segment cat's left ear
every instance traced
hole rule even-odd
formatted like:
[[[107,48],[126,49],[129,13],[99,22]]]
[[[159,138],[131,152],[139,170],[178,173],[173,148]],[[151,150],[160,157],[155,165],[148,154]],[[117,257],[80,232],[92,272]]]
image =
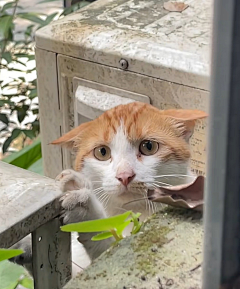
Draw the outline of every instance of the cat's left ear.
[[[164,110],[163,113],[164,115],[171,118],[175,120],[175,125],[180,131],[182,135],[186,140],[188,142],[193,133],[195,125],[197,120],[207,118],[208,116],[209,115],[205,112],[200,110],[195,110],[175,109]]]
[[[77,127],[73,129],[56,140],[55,140],[49,144],[58,145],[69,148],[69,149],[73,149],[76,144],[78,141],[82,132],[89,127],[89,122],[85,123],[84,123]]]

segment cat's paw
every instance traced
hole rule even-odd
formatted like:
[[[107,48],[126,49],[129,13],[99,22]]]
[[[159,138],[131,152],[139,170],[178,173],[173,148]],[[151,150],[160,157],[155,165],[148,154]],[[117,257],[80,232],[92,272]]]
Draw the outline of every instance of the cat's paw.
[[[63,218],[63,222],[64,224],[73,223],[84,221],[88,219],[89,208],[89,204],[91,196],[91,192],[90,190],[86,188],[81,188],[83,189],[69,191],[63,196],[60,199],[63,211],[61,217]]]
[[[76,190],[84,188],[86,188],[90,190],[92,190],[92,186],[90,181],[82,174],[73,170],[69,169],[62,171],[56,178],[55,180],[59,183],[60,188],[63,192]]]
[[[91,182],[82,174],[78,172],[71,170],[64,170],[56,179],[59,183],[60,189],[65,193],[60,200],[62,203],[63,212],[62,213],[63,223],[66,224],[79,222],[84,221],[97,219],[105,217],[104,211],[100,203],[97,199],[93,192]]]

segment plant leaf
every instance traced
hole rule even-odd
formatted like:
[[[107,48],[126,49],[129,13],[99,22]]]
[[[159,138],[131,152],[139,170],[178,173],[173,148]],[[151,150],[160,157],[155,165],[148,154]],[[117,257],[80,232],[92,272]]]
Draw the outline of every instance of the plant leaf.
[[[11,15],[4,15],[0,17],[0,39],[12,40],[12,36],[13,20],[13,16]]]
[[[44,175],[43,167],[42,158],[41,158],[35,162],[29,167],[26,169],[28,170],[41,175]]]
[[[124,223],[118,226],[117,226],[116,230],[118,235],[122,234],[122,233],[127,226],[131,223],[131,219],[124,222]]]
[[[26,110],[22,107],[17,109],[17,113],[18,121],[21,123],[23,121],[27,114],[27,110]]]
[[[98,241],[110,238],[110,237],[114,237],[113,236],[111,232],[103,232],[101,233],[96,235],[91,238],[92,241]]]
[[[4,154],[6,152],[12,141],[18,137],[21,132],[21,130],[17,128],[13,130],[11,136],[7,138],[3,145],[3,148],[2,149]]]
[[[128,218],[132,211],[128,211],[120,215],[115,216],[108,218],[95,220],[91,221],[87,221],[79,223],[69,224],[61,227],[61,230],[67,232],[97,232],[108,231],[112,230],[116,228],[120,225]]]
[[[1,282],[0,285],[1,287],[0,288],[7,289],[15,289],[22,274],[23,276],[24,272],[24,268],[23,267],[10,262],[6,260],[1,262],[0,263],[0,278]]]
[[[28,138],[33,139],[36,137],[35,133],[31,130],[22,130],[22,131]]]
[[[2,159],[2,161],[8,163],[22,168],[27,169],[30,167],[37,161],[42,158],[41,149],[41,142],[39,138],[30,145],[25,147],[21,150],[19,152],[13,153],[10,155]]]
[[[41,25],[44,23],[44,20],[38,16],[40,15],[36,13],[25,12],[27,13],[18,13],[18,17],[22,18]]]
[[[27,96],[31,99],[35,99],[33,98],[37,97],[37,89],[35,88],[31,90],[29,95]]]
[[[19,281],[19,284],[26,288],[31,289],[35,288],[34,287],[34,284],[32,279],[26,277],[22,279]]]
[[[9,120],[6,114],[0,113],[0,121],[6,124],[7,126],[9,122]]]
[[[51,2],[60,1],[58,0],[44,0],[37,3],[38,4],[47,3]]]
[[[6,53],[5,51],[2,55],[2,59],[3,58],[7,61],[8,65],[12,60],[12,56],[10,52],[8,50]]]
[[[68,15],[73,12],[86,6],[90,4],[92,2],[85,1],[81,1],[77,3],[73,5],[72,5],[69,7],[65,8],[63,12],[62,12],[60,16],[61,16],[65,15],[64,16]]]
[[[23,253],[24,253],[24,251],[19,249],[0,249],[0,262],[4,260],[6,260],[19,255]]]
[[[9,2],[4,5],[1,9],[1,12],[4,12],[8,9],[12,8],[16,6],[16,1],[11,1],[13,2]],[[17,5],[17,8],[22,9],[24,8],[22,7]]]

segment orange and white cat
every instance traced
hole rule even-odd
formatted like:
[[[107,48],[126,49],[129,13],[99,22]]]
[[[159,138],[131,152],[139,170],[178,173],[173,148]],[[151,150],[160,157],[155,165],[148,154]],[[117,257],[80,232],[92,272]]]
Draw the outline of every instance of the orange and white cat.
[[[62,197],[63,219],[65,224],[101,218],[121,213],[125,210],[131,210],[142,213],[143,220],[157,209],[157,205],[147,201],[146,194],[148,189],[162,185],[176,185],[193,182],[189,167],[190,156],[189,141],[194,129],[195,120],[207,117],[205,112],[197,110],[160,110],[150,105],[136,102],[125,105],[120,105],[106,112],[96,119],[87,123],[82,124],[52,143],[56,145],[66,146],[76,151],[75,170],[65,170],[57,178],[63,191],[67,193]],[[108,239],[98,242],[91,241],[93,234],[84,233],[79,235],[79,240],[84,246],[91,259],[98,257],[102,252],[108,248],[112,240]]]

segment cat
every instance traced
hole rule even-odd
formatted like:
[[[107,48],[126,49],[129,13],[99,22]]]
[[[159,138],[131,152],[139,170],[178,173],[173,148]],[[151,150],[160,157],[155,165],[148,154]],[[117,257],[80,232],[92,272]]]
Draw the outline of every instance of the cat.
[[[207,117],[205,112],[197,110],[185,110],[179,109],[159,110],[151,105],[138,102],[134,102],[129,104],[117,106],[106,112],[94,120],[80,125],[58,139],[52,142],[53,145],[60,145],[76,151],[75,170],[64,170],[56,179],[59,183],[61,190],[65,193],[61,199],[64,212],[62,216],[65,224],[97,219],[122,213],[126,210],[130,210],[141,213],[142,220],[157,210],[159,206],[147,200],[146,194],[148,189],[164,185],[176,185],[190,183],[194,178],[190,171],[190,155],[189,140],[193,133],[196,120]],[[94,260],[110,246],[112,240],[108,239],[97,242],[91,241],[92,236],[97,233],[85,233],[79,235],[78,239],[83,245],[90,259]],[[22,255],[20,264],[24,264],[24,259]],[[23,240],[19,246],[26,246]],[[14,261],[20,263],[18,256]],[[31,260],[28,253],[26,260]]]

